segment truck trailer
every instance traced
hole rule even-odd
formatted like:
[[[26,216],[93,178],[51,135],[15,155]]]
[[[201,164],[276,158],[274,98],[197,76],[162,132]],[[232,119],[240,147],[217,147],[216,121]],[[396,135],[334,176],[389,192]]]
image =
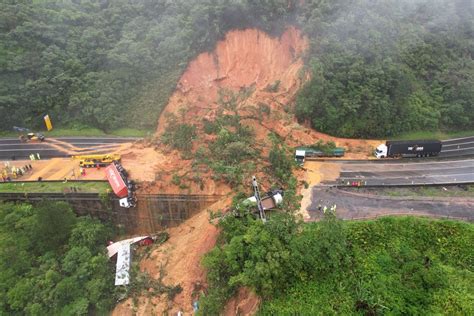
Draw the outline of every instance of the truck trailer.
[[[128,179],[128,174],[119,162],[115,161],[105,169],[107,179],[117,197],[120,197],[119,204],[122,207],[128,208],[135,207],[136,203],[135,188],[134,182]]]
[[[390,157],[394,158],[401,157],[423,157],[436,156],[440,153],[442,146],[441,141],[437,140],[408,140],[406,141],[388,141],[384,144],[380,144],[375,150],[374,155],[378,158],[385,158]]]
[[[304,163],[305,159],[305,158],[312,157],[343,157],[345,153],[345,149],[341,147],[332,148],[325,151],[309,147],[298,147],[295,151],[295,160],[298,164],[302,165]]]

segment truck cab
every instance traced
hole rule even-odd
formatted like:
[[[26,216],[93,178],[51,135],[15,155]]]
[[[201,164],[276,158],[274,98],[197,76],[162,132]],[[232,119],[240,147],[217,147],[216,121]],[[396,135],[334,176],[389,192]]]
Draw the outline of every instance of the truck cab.
[[[295,160],[299,165],[303,165],[303,164],[305,160],[306,151],[304,150],[296,150],[295,153]]]
[[[376,158],[380,159],[381,158],[386,158],[387,156],[388,147],[384,144],[380,144],[375,150],[374,155],[375,153]]]

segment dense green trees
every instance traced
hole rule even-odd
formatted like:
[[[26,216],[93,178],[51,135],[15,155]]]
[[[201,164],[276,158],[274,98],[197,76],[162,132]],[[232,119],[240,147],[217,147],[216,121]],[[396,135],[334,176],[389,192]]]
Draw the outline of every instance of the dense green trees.
[[[88,124],[105,130],[121,127],[153,128],[162,109],[187,63],[200,52],[213,49],[214,44],[231,28],[257,27],[277,37],[288,24],[300,26],[311,39],[311,48],[307,56],[308,69],[313,73],[313,79],[302,91],[297,101],[296,114],[300,120],[309,121],[316,128],[336,135],[364,137],[391,135],[405,131],[427,129],[472,129],[474,96],[473,29],[474,11],[470,0],[430,0],[408,1],[383,0],[376,3],[366,0],[255,1],[251,0],[103,1],[2,1],[0,15],[0,110],[0,129],[9,130],[13,124],[33,128],[42,125],[41,116],[48,112],[57,125]]]
[[[9,130],[13,124],[34,128],[42,125],[42,115],[48,112],[57,124],[88,124],[105,130],[125,126],[144,128],[153,128],[162,109],[188,61],[199,52],[212,49],[215,42],[232,28],[255,26],[266,30],[283,29],[286,25],[281,22],[287,18],[289,10],[283,5],[288,1],[268,1],[260,4],[253,1],[212,0],[202,1],[180,0],[176,1],[90,1],[2,1],[0,13],[0,113],[0,129]]]
[[[396,1],[386,0],[375,3],[364,0],[355,0],[349,5],[344,1],[328,2],[308,1],[305,8],[314,10],[305,15],[304,28],[314,40],[309,58],[313,76],[311,82],[303,89],[297,101],[296,114],[300,120],[310,122],[316,129],[336,135],[352,137],[383,137],[410,131],[448,129],[473,129],[474,63],[472,58],[474,50],[474,9],[470,1]]]
[[[300,224],[289,214],[274,214],[266,224],[249,216],[243,216],[245,208],[236,206],[241,217],[237,218],[228,216],[219,223],[222,231],[218,245],[204,258],[204,264],[209,270],[208,274],[209,288],[207,295],[201,300],[202,314],[217,314],[223,303],[240,286],[248,286],[264,297],[261,315],[278,314],[292,315],[327,314],[469,314],[474,313],[474,259],[471,249],[474,238],[474,225],[449,221],[439,221],[416,218],[383,218],[377,221],[343,222],[329,212],[320,223]]]
[[[11,315],[61,315],[100,314],[108,312],[113,302],[113,285],[114,267],[110,264],[105,251],[106,242],[111,236],[111,231],[101,223],[88,217],[77,218],[66,203],[45,203],[34,207],[26,204],[0,204],[0,314]]]

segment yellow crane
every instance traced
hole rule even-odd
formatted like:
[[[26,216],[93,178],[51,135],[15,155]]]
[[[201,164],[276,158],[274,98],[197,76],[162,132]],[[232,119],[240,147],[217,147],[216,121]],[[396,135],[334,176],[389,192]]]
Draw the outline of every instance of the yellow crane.
[[[119,154],[97,154],[95,155],[80,155],[72,156],[73,159],[79,160],[79,163],[80,167],[88,168],[91,167],[95,167],[99,166],[101,167],[106,166],[110,164],[114,161],[120,161],[121,159],[121,155]]]

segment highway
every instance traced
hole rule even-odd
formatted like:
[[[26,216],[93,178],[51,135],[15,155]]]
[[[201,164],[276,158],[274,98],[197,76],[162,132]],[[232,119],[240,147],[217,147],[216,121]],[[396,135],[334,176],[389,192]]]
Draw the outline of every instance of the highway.
[[[337,205],[336,213],[338,217],[345,219],[363,219],[389,215],[419,215],[433,217],[456,219],[474,221],[474,199],[470,198],[450,197],[399,197],[381,196],[373,194],[358,193],[355,188],[350,191],[331,187],[312,187],[312,203],[306,208],[311,220],[315,220],[319,219],[324,215],[319,207]]]
[[[357,161],[331,160],[331,162],[339,163],[341,167],[341,171],[338,179],[334,181],[325,182],[326,185],[345,184],[359,182],[363,185],[373,186],[386,185],[407,185],[440,184],[469,183],[474,183],[474,136],[442,141],[442,151],[438,157],[424,158],[376,159],[378,160]]]
[[[48,138],[43,142],[37,142],[21,143],[18,138],[0,138],[0,160],[12,160],[29,159],[29,155],[39,153],[41,158],[68,157],[72,155],[108,153],[117,150],[121,144],[134,142],[139,138],[109,137],[60,137],[58,138]]]
[[[362,185],[407,185],[430,184],[474,183],[474,159],[456,160],[442,160],[438,161],[419,159],[414,159],[404,162],[402,159],[397,162],[369,164],[363,163],[345,163],[341,164],[341,171],[339,177],[336,182],[329,182],[326,184],[351,184],[354,182],[361,182]]]
[[[470,137],[466,137],[442,141],[442,149],[439,157],[455,157],[471,155],[474,156],[474,136]]]

